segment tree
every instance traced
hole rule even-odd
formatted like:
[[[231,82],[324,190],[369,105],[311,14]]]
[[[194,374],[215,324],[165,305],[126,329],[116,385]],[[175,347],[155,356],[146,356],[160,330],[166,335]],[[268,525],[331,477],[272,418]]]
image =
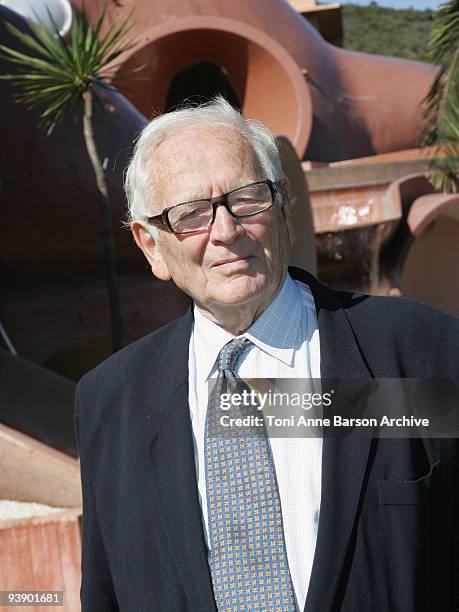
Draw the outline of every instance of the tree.
[[[54,32],[49,32],[43,23],[31,24],[32,35],[18,29],[11,24],[7,24],[7,28],[23,47],[19,50],[0,45],[0,56],[16,65],[16,74],[2,74],[0,78],[8,80],[19,89],[15,99],[31,108],[36,107],[40,109],[40,121],[50,134],[67,113],[80,109],[83,115],[84,141],[95,175],[99,197],[105,261],[107,290],[109,299],[112,349],[116,352],[122,345],[122,322],[116,272],[116,257],[112,229],[110,204],[106,177],[103,164],[99,156],[94,138],[93,113],[94,101],[103,106],[98,95],[98,88],[120,89],[115,82],[139,71],[142,67],[137,68],[129,73],[116,73],[114,60],[134,45],[125,38],[131,26],[130,14],[126,19],[112,25],[101,35],[105,14],[105,9],[100,16],[93,30],[89,24],[83,11],[78,17],[74,14],[70,35],[71,45],[67,45],[50,14]]]
[[[436,156],[432,163],[433,172],[431,176],[431,181],[435,188],[441,191],[452,192],[459,192],[459,182],[458,178],[459,170],[459,0],[449,0],[440,5],[434,16],[434,23],[428,47],[428,57],[430,61],[439,65],[439,71],[429,93],[424,101],[423,114],[424,136],[424,145],[434,145],[442,152],[442,156]]]

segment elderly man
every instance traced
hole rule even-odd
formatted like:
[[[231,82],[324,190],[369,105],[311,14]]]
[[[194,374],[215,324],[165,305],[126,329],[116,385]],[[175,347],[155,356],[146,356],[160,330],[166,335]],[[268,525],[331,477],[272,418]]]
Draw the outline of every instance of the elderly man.
[[[201,107],[178,110],[153,120],[140,135],[126,178],[132,233],[158,279],[172,280],[195,301],[186,315],[117,353],[85,376],[78,386],[75,422],[81,461],[84,503],[81,605],[84,611],[124,610],[128,611],[201,612],[219,610],[326,612],[453,610],[457,591],[457,441],[429,439],[270,438],[263,426],[256,435],[219,437],[211,434],[217,418],[214,390],[209,396],[207,382],[215,377],[220,391],[240,378],[401,377],[459,377],[459,324],[454,318],[411,301],[350,295],[328,289],[301,269],[288,272],[290,195],[272,136],[261,124],[244,119],[221,98]]]

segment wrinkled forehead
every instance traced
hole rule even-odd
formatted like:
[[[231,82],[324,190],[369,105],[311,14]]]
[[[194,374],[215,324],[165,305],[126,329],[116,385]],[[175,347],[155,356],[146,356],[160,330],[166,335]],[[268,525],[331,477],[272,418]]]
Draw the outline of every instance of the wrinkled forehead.
[[[149,170],[154,194],[155,208],[162,208],[188,200],[216,195],[216,191],[225,192],[248,182],[262,178],[258,160],[251,144],[236,129],[220,128],[192,128],[170,136],[162,141],[150,159]]]

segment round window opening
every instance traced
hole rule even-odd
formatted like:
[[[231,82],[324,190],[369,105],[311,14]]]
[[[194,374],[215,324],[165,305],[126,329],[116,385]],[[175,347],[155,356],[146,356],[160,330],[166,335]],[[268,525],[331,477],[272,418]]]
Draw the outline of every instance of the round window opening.
[[[171,111],[184,104],[197,104],[209,101],[214,95],[221,94],[236,110],[241,110],[241,104],[229,79],[225,69],[209,62],[194,62],[177,71],[173,77],[171,82],[166,100],[166,112]]]

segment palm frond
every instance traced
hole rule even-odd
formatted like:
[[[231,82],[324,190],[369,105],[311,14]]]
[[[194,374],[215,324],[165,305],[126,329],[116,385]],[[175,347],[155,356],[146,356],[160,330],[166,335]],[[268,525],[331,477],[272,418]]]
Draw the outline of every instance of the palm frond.
[[[421,121],[423,128],[422,145],[436,145],[442,148],[445,154],[441,159],[436,157],[429,162],[432,170],[431,181],[437,190],[457,192],[458,188],[459,160],[458,156],[459,148],[459,0],[449,0],[441,4],[435,14],[433,30],[428,47],[428,57],[433,62],[439,64],[439,70],[428,94],[423,102],[421,112]]]
[[[99,40],[101,28],[105,18],[106,12],[106,7],[104,9],[99,17],[94,30],[88,26],[86,33],[84,41],[85,61],[85,67],[88,63],[88,60],[94,56],[94,50],[96,45]]]
[[[47,59],[42,59],[38,57],[9,48],[3,45],[0,45],[0,56],[12,63],[19,66],[23,66],[33,74],[46,74],[55,78],[63,77],[68,73],[65,68]]]
[[[63,36],[60,33],[59,28],[50,10],[47,8],[48,17],[53,27],[53,33],[49,32],[47,28],[40,21],[36,27],[36,31],[40,31],[40,39],[43,45],[52,52],[53,56],[69,68],[70,70],[72,66],[72,55]]]
[[[457,46],[459,38],[459,4],[458,0],[449,0],[441,4],[435,13],[434,20],[434,25],[428,47],[427,52],[428,59],[434,63],[442,65],[448,65]]]
[[[53,58],[52,52],[39,40],[20,30],[10,23],[6,21],[6,29],[20,42],[26,47],[37,52],[40,56],[47,57],[52,60]]]
[[[134,42],[126,37],[132,28],[133,24],[132,17],[132,10],[124,19],[117,23],[112,24],[105,34],[100,40],[100,44],[98,49],[99,53],[100,61],[107,64],[106,56],[118,48],[125,50],[134,47]]]
[[[29,25],[33,34],[23,32],[11,24],[7,24],[8,29],[20,45],[20,49],[8,47],[4,45],[0,45],[0,57],[6,59],[17,68],[15,73],[1,75],[0,79],[8,80],[22,91],[15,98],[31,107],[42,108],[41,119],[48,121],[48,126],[54,126],[63,116],[71,104],[82,99],[84,93],[89,90],[93,90],[94,84],[102,82],[108,79],[112,80],[111,89],[117,89],[115,82],[128,78],[142,67],[117,73],[115,60],[134,46],[134,42],[125,38],[132,25],[132,12],[124,19],[113,24],[101,35],[106,13],[104,8],[93,29],[84,14],[73,17],[70,33],[70,48],[66,44],[52,15],[48,12],[49,20],[52,26],[52,32],[41,22]]]

